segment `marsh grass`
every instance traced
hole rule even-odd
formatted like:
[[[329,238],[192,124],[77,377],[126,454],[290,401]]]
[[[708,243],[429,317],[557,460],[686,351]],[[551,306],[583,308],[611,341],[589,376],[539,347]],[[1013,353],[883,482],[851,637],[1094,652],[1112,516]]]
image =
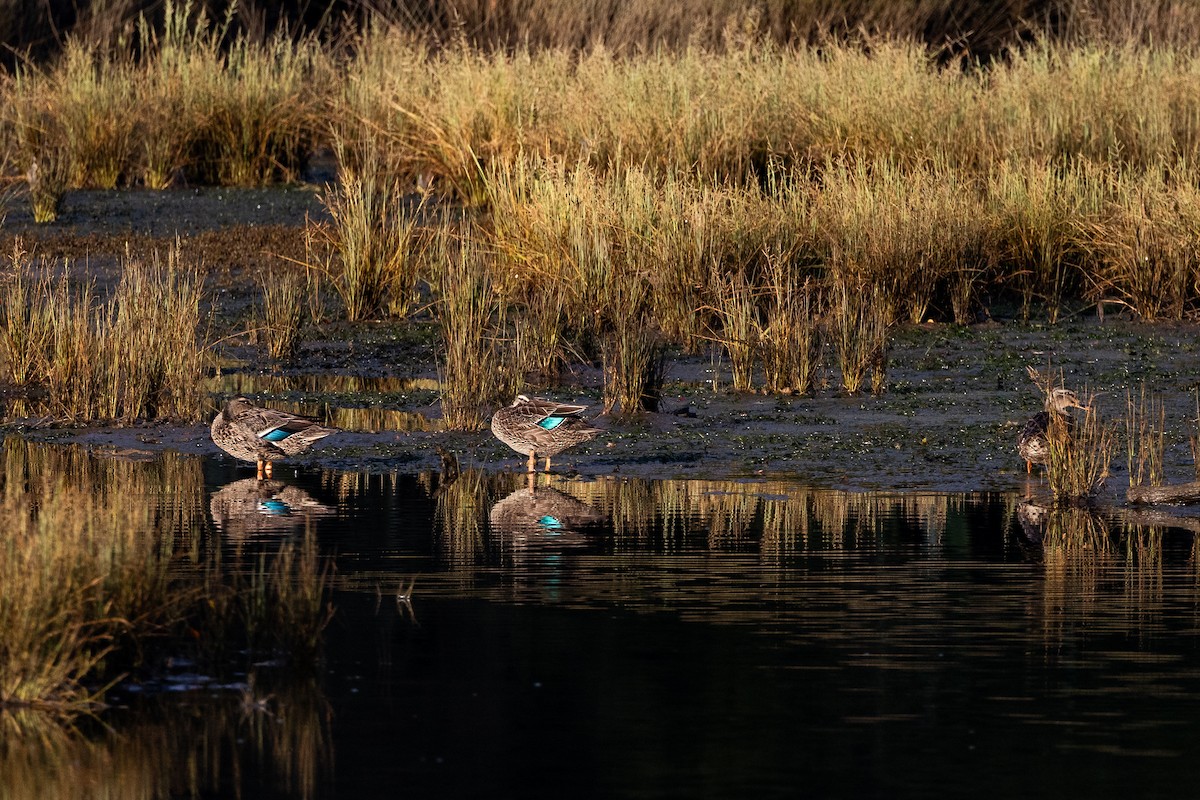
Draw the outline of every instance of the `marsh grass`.
[[[64,148],[51,144],[42,148],[32,157],[27,174],[28,191],[32,215],[36,224],[48,224],[57,220],[66,191],[73,166],[69,152]]]
[[[715,263],[712,267],[710,285],[716,304],[714,309],[719,324],[712,335],[729,356],[734,391],[747,392],[753,388],[754,369],[757,359],[761,337],[761,327],[754,289],[743,268],[725,274]]]
[[[438,301],[436,307],[442,345],[439,365],[443,419],[448,429],[478,430],[486,426],[494,409],[510,403],[522,380],[519,370],[520,360],[511,343],[504,307],[492,287],[489,264],[491,256],[480,241],[478,233],[466,227],[458,237],[446,230],[435,240],[433,264],[439,265],[434,279]]]
[[[374,160],[368,160],[360,173],[345,173],[340,182],[327,188],[320,197],[332,220],[328,223],[309,221],[306,226],[306,256],[309,266],[341,299],[347,318],[351,321],[370,319],[387,308],[393,316],[404,317],[415,304],[420,242],[419,209],[405,206],[397,179],[383,173]]]
[[[201,409],[201,382],[205,366],[205,346],[199,337],[201,284],[193,272],[186,269],[178,242],[162,259],[157,254],[149,261],[125,257],[121,281],[107,300],[101,300],[92,287],[73,285],[66,273],[51,278],[20,253],[14,254],[13,273],[2,294],[3,353],[9,376],[19,388],[39,394],[51,415],[74,423],[97,420],[171,419],[189,421],[198,419]]]
[[[263,309],[269,355],[275,359],[287,359],[292,357],[297,349],[307,301],[314,289],[309,285],[308,270],[301,271],[291,266],[276,265],[260,273],[259,280],[263,296]]]
[[[1090,408],[1076,422],[1065,415],[1051,414],[1047,436],[1049,444],[1046,472],[1051,491],[1056,501],[1063,504],[1087,502],[1101,488],[1109,473],[1116,440],[1115,426],[1103,419],[1095,405],[1095,397],[1083,393],[1080,400]]]
[[[78,41],[69,42],[58,64],[48,76],[47,101],[55,103],[57,120],[73,168],[70,180],[71,187],[113,189],[132,173],[138,134],[138,119],[136,97],[137,78],[130,61],[112,55],[102,54]]]
[[[1195,416],[1189,419],[1188,432],[1188,439],[1189,447],[1193,460],[1193,466],[1197,479],[1200,479],[1200,389],[1194,390],[1195,410]]]
[[[822,350],[821,329],[825,306],[825,294],[815,278],[807,275],[801,280],[796,269],[777,257],[769,259],[769,292],[764,324],[758,335],[763,358],[766,391],[810,395],[815,391]]]
[[[1022,302],[1022,313],[1027,319],[1031,314],[1034,299],[1041,302],[1051,322],[1057,321],[1065,297],[1075,290],[1079,281],[1076,228],[1073,221],[1096,210],[1098,202],[1089,197],[1095,184],[1092,173],[1074,167],[1056,168],[1042,162],[1029,161],[1017,165],[1007,161],[1001,163],[989,177],[988,194],[992,217],[992,245],[997,255],[999,272],[1017,286]]]
[[[878,286],[857,285],[838,279],[833,288],[832,323],[836,354],[841,371],[843,391],[852,396],[861,392],[869,368],[871,372],[872,393],[879,394],[886,390],[886,373],[889,336],[892,326],[892,313],[888,305],[886,290]]]
[[[1125,422],[1127,446],[1127,458],[1130,486],[1161,486],[1164,481],[1164,466],[1166,411],[1162,398],[1148,393],[1144,383],[1136,396],[1132,391],[1127,393]]]
[[[1164,174],[1156,172],[1135,176],[1115,176],[1113,195],[1103,214],[1092,220],[1081,220],[1081,238],[1095,257],[1097,268],[1091,275],[1093,297],[1119,302],[1141,319],[1182,319],[1196,297],[1197,280],[1200,275],[1200,248],[1191,234],[1200,224],[1200,192],[1195,187],[1195,171],[1181,167]]]
[[[183,153],[185,170],[194,181],[242,186],[259,185],[277,180],[295,181],[306,162],[320,123],[323,99],[317,90],[328,85],[327,58],[311,35],[288,36],[284,31],[256,41],[244,33],[231,34],[232,6],[222,20],[210,20],[203,9],[190,3],[167,3],[161,30],[142,20],[139,30],[148,107],[159,109],[173,100],[184,126],[155,113],[150,127],[165,138],[160,150],[147,149],[150,170],[160,181],[172,167],[172,160]]]

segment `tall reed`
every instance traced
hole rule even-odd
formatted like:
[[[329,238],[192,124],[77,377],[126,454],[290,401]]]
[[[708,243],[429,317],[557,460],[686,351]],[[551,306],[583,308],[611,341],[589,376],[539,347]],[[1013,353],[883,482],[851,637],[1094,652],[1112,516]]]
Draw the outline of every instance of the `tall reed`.
[[[263,296],[263,309],[269,353],[273,359],[286,359],[292,357],[297,349],[307,299],[310,288],[306,270],[302,273],[294,268],[277,266],[260,272],[259,279]]]
[[[1164,480],[1165,424],[1165,405],[1161,398],[1148,393],[1144,383],[1137,396],[1131,391],[1127,393],[1125,423],[1127,447],[1127,462],[1130,486],[1161,486]]]
[[[719,325],[713,336],[729,356],[732,372],[732,384],[735,391],[748,391],[752,389],[753,372],[759,350],[760,326],[758,307],[754,289],[743,268],[724,273],[714,263],[709,284],[715,300],[715,310]]]
[[[821,350],[820,328],[825,306],[824,292],[814,277],[800,275],[796,265],[787,263],[780,253],[768,255],[765,321],[759,332],[759,342],[763,357],[766,391],[810,395],[815,388]]]
[[[856,395],[862,390],[867,371],[871,370],[872,393],[879,394],[885,391],[888,343],[892,317],[886,290],[880,287],[852,283],[839,277],[834,283],[831,313],[835,348],[841,371],[843,389],[849,395]]]

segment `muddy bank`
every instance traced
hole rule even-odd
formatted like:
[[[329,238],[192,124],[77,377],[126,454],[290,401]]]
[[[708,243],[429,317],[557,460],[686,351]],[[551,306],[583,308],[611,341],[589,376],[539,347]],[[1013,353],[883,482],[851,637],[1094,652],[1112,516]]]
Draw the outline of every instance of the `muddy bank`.
[[[665,412],[633,420],[598,418],[608,434],[556,460],[560,473],[716,478],[782,475],[853,489],[1002,490],[1023,487],[1029,480],[1013,446],[1022,422],[1040,408],[1041,399],[1025,374],[1025,365],[1061,367],[1071,387],[1100,393],[1100,412],[1115,419],[1124,412],[1125,392],[1144,382],[1168,402],[1168,478],[1191,479],[1187,420],[1195,415],[1194,389],[1200,384],[1200,357],[1193,325],[1141,325],[1110,314],[1104,322],[1083,314],[1055,326],[1004,319],[966,328],[944,325],[908,326],[896,331],[889,361],[889,391],[882,397],[845,398],[837,392],[836,364],[824,365],[825,386],[812,398],[730,393],[728,367],[714,354],[670,358]],[[82,192],[69,195],[59,223],[37,228],[12,209],[3,231],[5,240],[17,235],[47,258],[77,258],[98,275],[112,269],[126,245],[144,252],[186,235],[203,266],[217,328],[230,330],[221,377],[209,386],[213,401],[241,390],[267,403],[315,414],[348,429],[298,463],[298,467],[410,471],[438,466],[437,446],[455,453],[463,464],[519,470],[524,462],[485,433],[437,432],[436,339],[430,322],[331,325],[309,330],[298,358],[286,364],[271,364],[254,336],[237,333],[253,326],[259,269],[273,260],[301,256],[304,218],[322,213],[313,187],[266,190],[177,190],[166,192]],[[89,429],[32,428],[20,424],[11,427],[40,439],[80,443],[122,457],[148,456],[167,447],[187,453],[217,454],[204,426]],[[567,375],[560,387],[528,387],[533,391],[599,406],[600,374],[584,366]],[[1124,481],[1124,454],[1114,454],[1114,486]]]

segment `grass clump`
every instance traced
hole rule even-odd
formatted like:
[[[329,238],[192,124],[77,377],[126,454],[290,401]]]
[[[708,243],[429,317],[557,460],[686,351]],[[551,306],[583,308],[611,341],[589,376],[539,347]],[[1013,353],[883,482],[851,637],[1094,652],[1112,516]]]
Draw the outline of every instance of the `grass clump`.
[[[306,269],[303,273],[293,268],[276,266],[263,272],[259,277],[263,298],[263,310],[269,356],[274,359],[288,359],[294,355],[298,346],[310,287]]]
[[[1055,501],[1062,503],[1082,503],[1094,496],[1109,474],[1112,456],[1116,443],[1115,427],[1104,420],[1094,405],[1095,397],[1085,394],[1080,399],[1088,409],[1078,422],[1064,414],[1051,414],[1047,434],[1049,446],[1045,472]]]
[[[1144,384],[1139,394],[1127,393],[1125,420],[1129,482],[1131,487],[1148,485],[1153,487],[1162,486],[1164,481],[1165,425],[1165,405],[1162,398],[1147,394]]]
[[[0,295],[0,312],[3,316],[3,356],[9,378],[20,388],[38,395],[48,414],[75,423],[100,420],[121,421],[167,419],[194,421],[200,417],[206,345],[199,338],[201,282],[185,270],[178,242],[163,259],[147,261],[126,257],[121,280],[108,299],[101,300],[91,286],[73,286],[65,272],[55,279],[38,273],[37,267],[20,253],[14,254],[13,273]]]
[[[510,403],[520,383],[516,362],[506,328],[505,310],[492,288],[488,265],[490,257],[479,240],[479,233],[468,228],[456,240],[445,230],[436,241],[434,263],[440,266],[435,278],[438,301],[436,308],[442,339],[442,356],[439,361],[442,389],[442,409],[445,426],[450,429],[479,430],[486,426],[495,408]]]
[[[306,248],[309,265],[341,299],[348,319],[354,321],[371,319],[387,307],[396,317],[406,315],[416,301],[416,267],[418,260],[419,210],[405,205],[396,179],[385,174],[374,160],[366,159],[361,172],[345,173],[339,183],[326,189],[321,198],[331,217],[331,222],[309,222],[306,231]]]

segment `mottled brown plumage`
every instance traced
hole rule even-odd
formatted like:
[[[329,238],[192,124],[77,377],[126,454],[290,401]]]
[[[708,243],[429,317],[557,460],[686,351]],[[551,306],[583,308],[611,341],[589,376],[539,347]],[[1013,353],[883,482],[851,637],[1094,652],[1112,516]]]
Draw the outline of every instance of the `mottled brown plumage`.
[[[1057,388],[1048,393],[1046,399],[1046,409],[1029,419],[1018,438],[1017,446],[1020,454],[1027,462],[1027,472],[1032,472],[1032,464],[1046,464],[1049,453],[1049,440],[1048,435],[1052,415],[1057,415],[1063,418],[1069,429],[1071,422],[1067,414],[1069,408],[1090,409],[1079,400],[1075,393],[1067,389]]]
[[[509,406],[500,409],[492,416],[491,429],[496,437],[517,452],[528,455],[528,471],[535,471],[535,461],[539,455],[546,459],[545,470],[549,472],[550,458],[575,445],[593,438],[602,432],[578,417],[587,407],[530,397],[522,394]]]
[[[319,425],[316,421],[282,411],[256,406],[244,397],[237,397],[228,401],[212,423],[210,431],[213,442],[224,451],[240,460],[256,463],[260,477],[271,477],[273,462],[307,452],[315,442],[339,430]]]

